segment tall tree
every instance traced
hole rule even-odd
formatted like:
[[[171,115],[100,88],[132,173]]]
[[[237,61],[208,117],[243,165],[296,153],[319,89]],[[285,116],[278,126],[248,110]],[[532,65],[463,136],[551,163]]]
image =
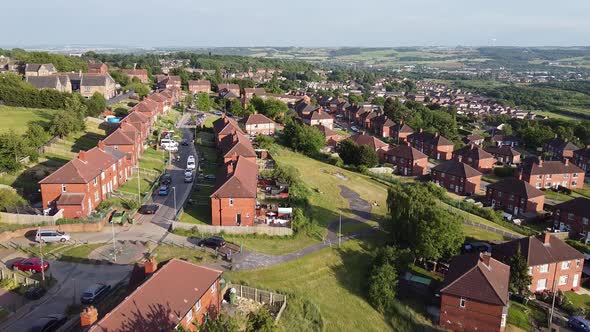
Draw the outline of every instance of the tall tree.
[[[198,110],[200,111],[204,111],[206,112],[210,110],[212,105],[211,99],[207,93],[202,92],[197,95],[197,99],[196,104]]]
[[[385,312],[391,310],[396,300],[398,277],[394,266],[387,263],[379,266],[375,266],[371,272],[369,283],[369,290],[368,295],[370,303],[380,312]]]
[[[518,248],[516,254],[511,257],[509,261],[510,269],[510,279],[509,286],[511,292],[521,294],[527,294],[529,291],[529,287],[532,282],[532,278],[528,271],[529,270],[528,265],[526,259],[522,254],[520,244]]]

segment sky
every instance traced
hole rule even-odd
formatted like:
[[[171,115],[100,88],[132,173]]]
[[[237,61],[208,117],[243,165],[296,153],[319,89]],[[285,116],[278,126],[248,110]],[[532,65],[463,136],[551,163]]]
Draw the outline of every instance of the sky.
[[[184,0],[19,0],[3,3],[0,18],[0,47],[24,47],[38,45],[103,45],[145,47],[228,47],[278,46],[323,47],[354,46],[363,47],[427,46],[590,46],[590,0],[448,0],[304,0],[290,1],[278,0],[220,1]]]

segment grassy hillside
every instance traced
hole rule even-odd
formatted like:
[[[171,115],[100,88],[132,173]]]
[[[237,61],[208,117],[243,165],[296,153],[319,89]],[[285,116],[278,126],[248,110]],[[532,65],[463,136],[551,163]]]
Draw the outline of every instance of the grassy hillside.
[[[0,105],[0,127],[0,132],[8,131],[9,129],[13,129],[19,133],[24,133],[28,122],[38,122],[41,124],[48,124],[55,110],[43,109],[30,108],[16,107]]]

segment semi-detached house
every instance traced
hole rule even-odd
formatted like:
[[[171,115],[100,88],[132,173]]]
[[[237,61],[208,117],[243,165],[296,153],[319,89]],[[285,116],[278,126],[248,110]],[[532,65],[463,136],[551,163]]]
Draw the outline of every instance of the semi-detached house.
[[[590,199],[580,197],[555,205],[553,215],[555,227],[563,231],[567,231],[574,235],[582,235],[587,237],[590,230]]]
[[[582,188],[584,184],[584,179],[585,175],[584,171],[572,163],[566,158],[564,162],[560,161],[544,161],[540,159],[533,162],[525,162],[523,166],[519,169],[519,177],[539,189],[544,188],[554,188],[561,186],[570,189]]]

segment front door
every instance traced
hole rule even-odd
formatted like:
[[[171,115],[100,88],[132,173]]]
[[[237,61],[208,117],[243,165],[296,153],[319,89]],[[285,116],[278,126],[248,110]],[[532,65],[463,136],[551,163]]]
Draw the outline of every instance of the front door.
[[[519,210],[519,208],[518,207],[514,207],[514,216],[518,216]]]
[[[241,224],[241,214],[236,214],[236,223],[239,227]]]
[[[574,277],[573,281],[572,288],[574,288],[578,287],[579,278],[579,274],[575,274]]]

